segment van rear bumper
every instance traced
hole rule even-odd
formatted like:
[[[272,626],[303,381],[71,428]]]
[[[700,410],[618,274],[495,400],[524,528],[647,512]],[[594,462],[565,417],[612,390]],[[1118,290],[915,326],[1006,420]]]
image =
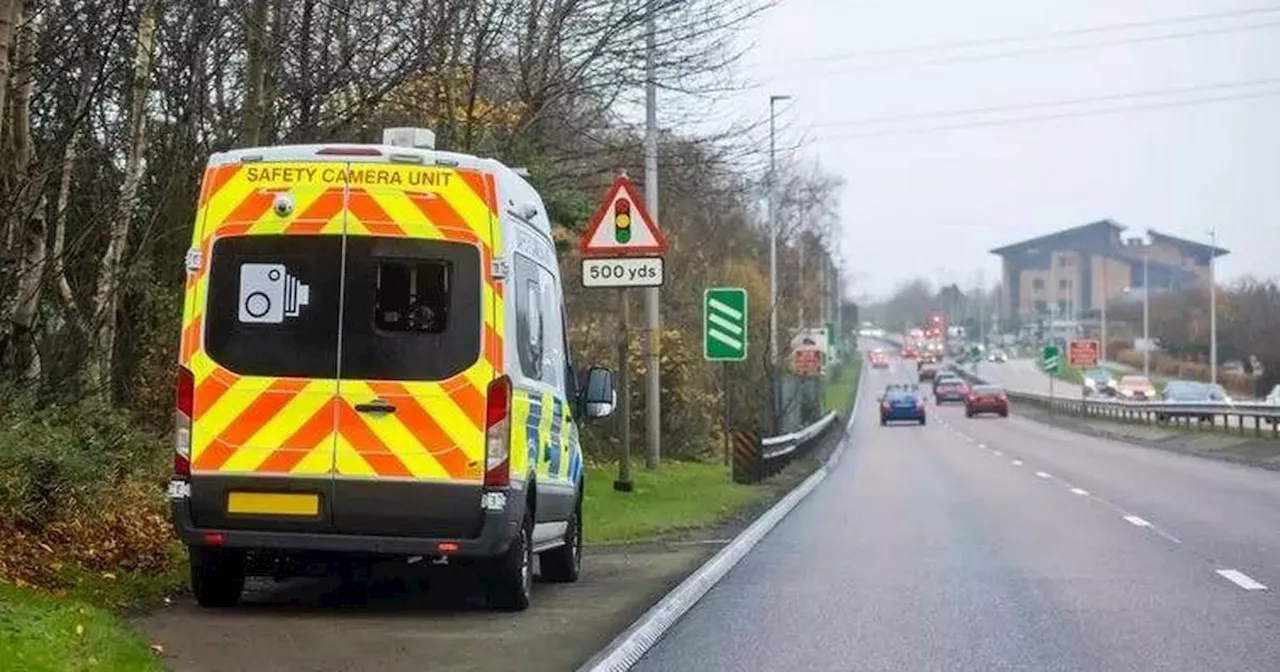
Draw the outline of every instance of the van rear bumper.
[[[185,499],[170,499],[172,520],[178,537],[185,545],[250,550],[293,552],[322,552],[400,556],[438,556],[483,558],[498,556],[505,552],[516,535],[524,515],[525,499],[509,491],[504,509],[484,511],[480,533],[473,538],[440,538],[285,531],[267,531],[247,529],[226,529],[198,527],[193,522],[189,501]]]

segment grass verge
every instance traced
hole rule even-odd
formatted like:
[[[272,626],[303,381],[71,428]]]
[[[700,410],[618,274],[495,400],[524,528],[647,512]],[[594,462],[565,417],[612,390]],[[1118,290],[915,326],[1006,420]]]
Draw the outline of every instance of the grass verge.
[[[656,472],[633,468],[634,492],[628,493],[615,492],[611,486],[617,475],[617,464],[602,464],[588,468],[584,503],[585,541],[590,544],[605,545],[660,540],[725,523],[781,497],[816,469],[839,439],[837,431],[830,440],[794,462],[776,476],[759,485],[745,485],[732,482],[728,467],[718,462],[667,462]],[[839,412],[845,419],[856,402],[858,377],[861,361],[855,357],[834,374],[825,392],[826,408]]]
[[[616,492],[612,486],[617,474],[617,464],[600,465],[587,470],[583,518],[587,523],[584,532],[586,542],[592,544],[612,544],[652,540],[694,529],[712,526],[727,519],[759,502],[769,494],[769,489],[731,482],[728,466],[718,463],[688,462],[665,462],[659,471],[633,470],[634,491],[629,493]]]
[[[0,669],[33,672],[95,671],[110,672],[144,672],[165,669],[150,648],[114,613],[74,597],[43,593],[9,584],[0,584]]]
[[[824,397],[824,410],[845,413],[850,406],[854,397],[862,362],[857,352],[850,356],[848,361],[844,362],[840,366],[826,382]]]

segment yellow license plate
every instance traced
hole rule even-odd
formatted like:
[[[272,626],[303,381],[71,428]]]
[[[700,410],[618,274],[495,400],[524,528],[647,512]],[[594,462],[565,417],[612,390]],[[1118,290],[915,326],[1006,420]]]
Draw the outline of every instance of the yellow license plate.
[[[315,494],[293,493],[231,492],[228,497],[227,510],[229,514],[302,516],[315,516],[319,514],[319,496]]]

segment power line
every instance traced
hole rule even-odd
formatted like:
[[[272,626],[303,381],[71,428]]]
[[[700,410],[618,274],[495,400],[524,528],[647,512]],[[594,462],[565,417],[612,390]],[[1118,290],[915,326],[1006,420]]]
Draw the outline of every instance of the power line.
[[[1236,88],[1280,84],[1280,77],[1252,80],[1170,88],[1048,101],[1021,104],[938,111],[827,122],[813,124],[810,128],[826,128],[871,125],[909,121],[1014,111],[1050,108],[1167,95],[1182,94]]]
[[[1110,32],[1250,16],[1280,11],[1280,5],[1222,12],[1206,13],[1161,19],[1110,24],[1081,28],[1050,31],[1030,35],[975,39],[945,43],[926,44],[903,47],[856,51],[820,56],[777,59],[764,65],[849,60],[873,57],[959,49],[1030,41],[1040,39],[1051,39],[1105,32]]]
[[[833,135],[819,138],[824,142],[857,139],[925,134],[944,131],[1036,123],[1047,121],[1125,113],[1129,112],[1186,107],[1204,104],[1265,98],[1280,95],[1280,88],[1268,91],[1189,100],[1126,106],[1099,110],[1094,110],[1015,118],[934,126],[912,129],[890,130],[860,133]]]
[[[1280,21],[1268,22],[1156,35],[1135,37],[1077,44],[1046,46],[1016,50],[901,63],[870,64],[836,69],[789,72],[787,77],[804,77],[838,75],[854,72],[887,70],[935,65],[945,65],[996,60],[1024,56],[1091,50],[1096,48],[1186,39],[1276,28],[1280,26]]]

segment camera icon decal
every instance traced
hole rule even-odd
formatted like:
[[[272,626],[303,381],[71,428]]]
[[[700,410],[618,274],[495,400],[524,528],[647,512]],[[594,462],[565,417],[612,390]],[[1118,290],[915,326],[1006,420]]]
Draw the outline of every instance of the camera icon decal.
[[[240,266],[239,321],[243,323],[270,324],[281,324],[288,318],[297,317],[303,307],[309,305],[310,287],[288,273],[286,266],[281,264],[245,263]]]

